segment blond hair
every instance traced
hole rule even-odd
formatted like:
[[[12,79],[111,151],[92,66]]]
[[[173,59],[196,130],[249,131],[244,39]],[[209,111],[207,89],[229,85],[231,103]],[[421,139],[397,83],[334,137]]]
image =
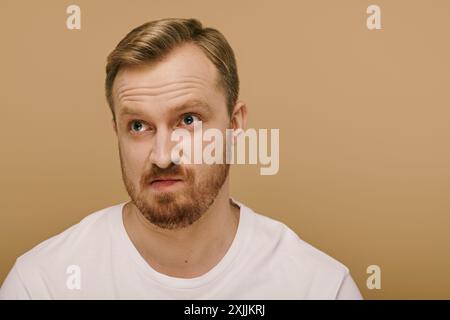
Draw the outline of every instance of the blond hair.
[[[106,97],[115,121],[112,92],[113,83],[118,72],[121,67],[141,65],[159,61],[165,57],[168,53],[176,47],[186,43],[192,43],[198,46],[215,66],[219,75],[218,84],[225,90],[227,108],[230,116],[237,101],[239,89],[239,82],[235,57],[231,47],[225,38],[218,30],[211,28],[203,28],[202,24],[196,19],[181,19],[169,18],[148,22],[135,28],[125,36],[107,58],[105,88]]]

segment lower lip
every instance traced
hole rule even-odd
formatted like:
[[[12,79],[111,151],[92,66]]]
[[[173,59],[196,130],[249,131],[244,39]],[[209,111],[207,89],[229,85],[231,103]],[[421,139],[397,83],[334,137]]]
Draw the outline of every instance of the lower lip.
[[[170,189],[182,183],[182,181],[180,180],[162,180],[153,182],[150,184],[151,188],[153,188],[159,190],[163,190]]]

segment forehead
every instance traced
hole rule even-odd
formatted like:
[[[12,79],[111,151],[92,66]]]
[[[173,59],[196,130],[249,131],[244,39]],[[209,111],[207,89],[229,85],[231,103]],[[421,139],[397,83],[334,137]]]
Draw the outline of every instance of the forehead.
[[[192,44],[186,44],[173,50],[161,61],[146,65],[127,67],[121,68],[118,73],[114,82],[113,89],[113,98],[116,106],[116,110],[125,104],[133,102],[137,103],[142,102],[149,104],[155,103],[159,105],[164,104],[168,104],[185,99],[202,99],[210,103],[219,97],[223,94],[218,85],[218,72],[216,68],[200,48]]]

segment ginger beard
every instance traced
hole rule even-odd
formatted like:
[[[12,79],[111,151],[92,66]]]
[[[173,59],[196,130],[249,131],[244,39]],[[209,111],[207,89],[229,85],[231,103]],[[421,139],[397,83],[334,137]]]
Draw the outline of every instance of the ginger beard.
[[[172,164],[166,168],[162,169],[155,165],[150,168],[149,172],[144,172],[137,183],[138,187],[135,187],[135,183],[130,177],[127,171],[127,167],[123,159],[122,153],[119,147],[122,176],[126,189],[132,201],[146,219],[153,224],[164,229],[175,229],[187,227],[199,219],[208,209],[213,203],[224,183],[229,173],[230,164],[193,165],[190,167]],[[153,191],[149,182],[160,177],[180,177],[183,181],[182,187],[172,191]]]

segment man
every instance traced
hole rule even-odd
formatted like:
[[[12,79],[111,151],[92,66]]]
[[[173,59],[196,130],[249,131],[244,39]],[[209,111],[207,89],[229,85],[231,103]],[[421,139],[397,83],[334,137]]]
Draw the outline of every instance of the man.
[[[297,299],[361,299],[360,294],[346,267],[303,241],[284,224],[256,213],[229,195],[229,164],[177,164],[171,153],[175,143],[171,137],[174,130],[183,129],[193,132],[195,125],[201,122],[203,129],[217,129],[224,133],[228,129],[244,129],[247,121],[247,109],[244,103],[237,100],[239,84],[234,54],[223,35],[214,29],[202,27],[199,21],[192,19],[164,19],[144,24],[131,31],[109,55],[106,70],[106,96],[113,115],[113,127],[117,135],[123,180],[131,200],[93,213],[66,231],[42,243],[17,259],[0,291],[0,297],[4,299]]]

